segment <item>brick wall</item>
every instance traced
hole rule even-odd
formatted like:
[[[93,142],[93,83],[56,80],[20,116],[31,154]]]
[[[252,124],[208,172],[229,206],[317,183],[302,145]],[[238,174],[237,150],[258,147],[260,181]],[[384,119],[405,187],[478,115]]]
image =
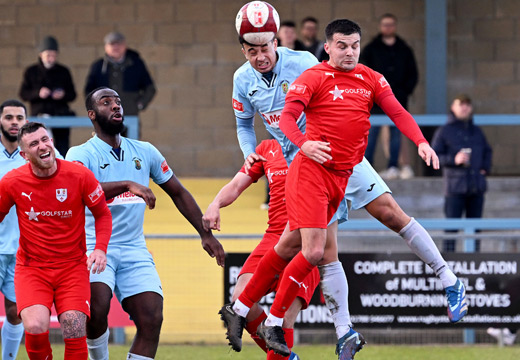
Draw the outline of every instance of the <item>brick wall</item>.
[[[233,71],[245,61],[237,44],[234,22],[235,15],[246,0],[118,0],[109,5],[102,1],[79,0],[72,3],[67,0],[0,0],[0,100],[16,97],[24,69],[37,59],[36,46],[44,36],[51,34],[57,37],[61,47],[60,61],[71,69],[79,97],[72,105],[78,115],[84,115],[82,91],[89,64],[103,53],[102,39],[107,32],[117,29],[126,35],[129,46],[141,52],[156,82],[158,93],[151,106],[142,115],[142,137],[158,146],[180,176],[231,176],[243,162],[236,138],[234,118],[230,103]],[[513,0],[448,0],[448,97],[464,90],[474,97],[476,110],[482,113],[515,113],[519,111],[520,75],[520,2]],[[375,35],[377,28],[377,17],[384,12],[392,12],[399,17],[399,32],[414,49],[420,73],[424,74],[424,2],[419,0],[271,0],[282,18],[298,21],[309,14],[318,17],[322,28],[333,18],[348,17],[358,22],[363,28],[363,39],[365,43]],[[486,130],[495,150],[495,174],[520,174],[520,148],[516,143],[520,130],[511,128],[490,128]],[[424,113],[424,75],[410,102],[410,111]],[[73,143],[82,142],[90,136],[91,129],[73,131]],[[266,137],[263,125],[257,120],[258,137]],[[383,161],[379,158],[376,165]]]

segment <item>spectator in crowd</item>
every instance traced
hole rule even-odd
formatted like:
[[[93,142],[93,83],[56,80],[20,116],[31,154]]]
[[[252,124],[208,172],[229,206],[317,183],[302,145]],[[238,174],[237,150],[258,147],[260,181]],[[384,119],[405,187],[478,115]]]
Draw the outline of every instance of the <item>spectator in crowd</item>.
[[[449,218],[460,218],[465,214],[467,218],[481,218],[484,202],[484,194],[487,188],[486,177],[490,173],[492,155],[492,151],[482,130],[473,124],[473,112],[472,101],[468,95],[462,94],[455,97],[451,105],[451,111],[448,117],[447,124],[437,129],[431,145],[438,154],[444,178],[445,196],[445,215]],[[455,252],[455,240],[445,240],[443,250],[447,252]],[[479,247],[477,241],[477,252]]]
[[[68,68],[58,63],[59,47],[58,41],[52,36],[46,36],[42,41],[39,47],[39,58],[37,63],[28,67],[25,71],[19,94],[22,99],[30,103],[30,112],[31,116],[75,116],[74,112],[70,110],[68,103],[73,101],[76,97],[76,93],[73,82],[72,77]],[[70,128],[53,128],[52,132],[54,140],[54,144],[61,154],[65,154],[69,147],[69,142]]]
[[[277,35],[278,39],[278,45],[286,47],[295,50],[306,50],[301,42],[297,39],[296,24],[292,21],[283,21],[280,25],[280,27]]]
[[[362,50],[360,57],[360,62],[383,74],[390,85],[397,99],[404,108],[408,109],[408,98],[412,93],[418,81],[418,74],[417,67],[413,52],[403,39],[397,35],[397,17],[391,14],[385,14],[380,17],[379,26],[380,33]],[[398,165],[401,142],[401,133],[393,124],[390,128],[390,154],[387,169],[381,175],[384,179],[409,178],[415,174],[407,163],[400,171]],[[380,127],[371,127],[368,139],[368,143],[365,156],[369,162],[373,162]],[[371,114],[385,114],[378,106],[374,105]]]
[[[318,20],[311,16],[305,18],[301,21],[300,36],[300,40],[303,46],[303,49],[308,51],[312,53],[316,58],[321,60],[321,58],[324,54],[328,56],[323,48],[324,41],[320,41],[317,37],[318,33]]]
[[[104,41],[105,56],[97,60],[91,65],[89,73],[86,80],[84,91],[85,96],[93,90],[99,87],[105,86],[113,89],[121,95],[122,103],[126,115],[131,115],[136,116],[150,104],[156,92],[156,88],[144,62],[138,53],[134,50],[127,48],[126,39],[124,35],[118,32],[110,32],[105,36]]]

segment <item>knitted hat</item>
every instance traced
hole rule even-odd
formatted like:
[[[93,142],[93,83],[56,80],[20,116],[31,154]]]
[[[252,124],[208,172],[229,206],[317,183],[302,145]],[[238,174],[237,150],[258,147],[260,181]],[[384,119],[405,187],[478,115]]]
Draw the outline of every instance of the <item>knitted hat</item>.
[[[52,36],[46,36],[42,41],[39,47],[40,52],[42,52],[48,50],[58,51],[59,48],[57,40]]]

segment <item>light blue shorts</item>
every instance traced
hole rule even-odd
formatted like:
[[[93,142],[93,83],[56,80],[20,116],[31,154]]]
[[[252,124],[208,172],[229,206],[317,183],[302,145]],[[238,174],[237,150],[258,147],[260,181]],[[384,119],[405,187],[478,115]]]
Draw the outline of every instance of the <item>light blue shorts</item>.
[[[363,156],[363,161],[354,167],[353,172],[349,179],[344,198],[341,203],[336,213],[333,217],[330,223],[331,223],[337,220],[341,223],[348,220],[348,213],[349,209],[353,210],[357,210],[362,208],[383,194],[392,192],[383,180],[373,168],[369,162]]]
[[[0,290],[5,297],[12,302],[16,302],[15,290],[14,283],[14,277],[16,258],[16,254],[0,254]]]
[[[109,246],[107,252],[107,267],[101,274],[90,274],[90,282],[101,282],[107,284],[115,294],[121,304],[125,298],[144,292],[155,292],[163,297],[162,285],[153,260],[152,256],[146,247],[135,248],[130,246]]]

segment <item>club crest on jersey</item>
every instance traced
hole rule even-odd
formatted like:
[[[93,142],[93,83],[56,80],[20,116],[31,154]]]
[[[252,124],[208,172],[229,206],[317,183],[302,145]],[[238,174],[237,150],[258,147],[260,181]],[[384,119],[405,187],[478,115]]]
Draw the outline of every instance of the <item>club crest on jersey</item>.
[[[56,199],[61,202],[64,202],[67,198],[67,189],[56,189]]]
[[[134,162],[136,170],[141,170],[142,166],[141,165],[142,160],[136,157],[135,157],[131,160]]]
[[[285,80],[282,80],[280,84],[281,87],[284,94],[288,94],[287,93],[289,90],[289,81]]]

